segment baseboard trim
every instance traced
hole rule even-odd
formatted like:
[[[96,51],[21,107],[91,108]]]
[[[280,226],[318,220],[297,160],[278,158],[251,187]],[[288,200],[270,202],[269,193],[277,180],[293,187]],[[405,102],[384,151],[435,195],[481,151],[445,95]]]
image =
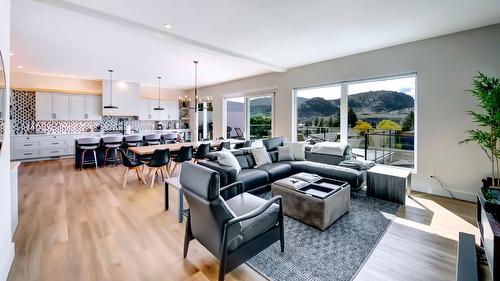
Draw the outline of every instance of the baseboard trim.
[[[459,190],[449,189],[448,189],[453,195],[455,198],[460,200],[472,202],[476,202],[477,201],[476,197],[476,193],[467,192]],[[412,186],[411,190],[414,191],[430,194],[445,197],[452,198],[449,193],[443,190],[430,189],[427,187]]]
[[[6,281],[8,277],[13,260],[14,259],[15,251],[14,243],[10,243],[7,248],[6,254],[4,255],[3,256],[1,261],[0,262],[0,280],[2,281]]]

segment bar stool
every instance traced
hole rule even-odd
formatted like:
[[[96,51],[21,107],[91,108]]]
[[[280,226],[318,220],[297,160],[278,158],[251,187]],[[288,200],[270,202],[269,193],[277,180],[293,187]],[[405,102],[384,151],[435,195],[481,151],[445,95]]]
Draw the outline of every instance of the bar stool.
[[[157,145],[161,144],[161,134],[149,134],[151,135],[146,135],[144,138],[147,145]]]
[[[196,151],[193,157],[194,159],[194,163],[196,163],[200,160],[205,159],[210,151],[210,144],[208,143],[202,143],[204,144],[200,144],[196,150]]]
[[[96,151],[100,144],[100,138],[93,137],[90,137],[86,138],[81,138],[76,140],[77,148],[81,150],[80,157],[81,157],[80,170],[81,171],[83,167],[84,164],[88,164],[93,162],[91,161],[85,161],[85,153],[88,151],[92,151],[94,159],[95,167],[97,170],[98,166]]]
[[[114,152],[113,157],[110,161],[113,161],[117,167],[120,157],[120,156],[118,151],[123,142],[123,137],[121,136],[105,136],[107,137],[103,137],[103,143],[105,148],[104,163],[105,165],[108,160],[108,154],[111,149]]]
[[[162,140],[163,143],[166,144],[175,143],[175,139],[177,138],[177,134],[175,133],[166,133],[161,136]]]
[[[128,136],[125,136],[125,143],[127,148],[126,151],[127,157],[129,154],[129,148],[132,147],[136,147],[140,145],[143,141],[143,136],[139,135],[132,135]]]
[[[187,161],[191,161],[193,153],[193,147],[191,146],[181,146],[175,157],[175,158],[172,159],[174,164],[174,165],[170,173],[172,176],[174,172],[176,170],[177,166],[181,165],[183,162]]]

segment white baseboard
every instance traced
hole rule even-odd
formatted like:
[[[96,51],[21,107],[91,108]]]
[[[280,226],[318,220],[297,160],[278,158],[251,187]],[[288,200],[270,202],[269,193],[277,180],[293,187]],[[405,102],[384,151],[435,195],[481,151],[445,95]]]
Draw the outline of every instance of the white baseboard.
[[[3,254],[0,261],[0,281],[6,281],[8,277],[11,266],[14,258],[15,252],[15,250],[14,243],[10,243],[4,256]]]
[[[453,195],[456,199],[458,199],[471,202],[475,202],[477,201],[476,197],[476,193],[462,191],[460,190],[448,189]],[[435,195],[452,198],[449,193],[444,190],[426,187],[412,186],[412,191],[416,191]]]

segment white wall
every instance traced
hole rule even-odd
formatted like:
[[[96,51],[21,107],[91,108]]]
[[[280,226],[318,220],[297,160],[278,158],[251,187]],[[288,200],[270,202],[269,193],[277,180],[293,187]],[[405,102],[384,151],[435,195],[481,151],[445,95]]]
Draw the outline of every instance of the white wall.
[[[273,73],[221,84],[200,89],[200,96],[214,96],[214,135],[224,134],[222,96],[235,96],[246,93],[271,89],[277,89],[276,100],[276,118],[275,135],[291,138],[293,134],[292,128],[293,116],[292,108],[293,88],[339,82],[348,80],[377,77],[401,73],[417,72],[417,135],[416,146],[417,172],[412,178],[412,189],[420,191],[447,196],[434,179],[429,178],[429,173],[436,175],[446,187],[452,189],[457,197],[474,201],[474,193],[478,191],[481,184],[480,179],[488,175],[489,167],[488,161],[477,146],[456,144],[465,136],[464,131],[474,126],[465,112],[476,108],[475,100],[464,91],[470,88],[471,80],[478,70],[489,75],[500,76],[500,24],[487,27],[397,46],[309,65],[295,68],[283,73]]]
[[[12,243],[11,228],[11,211],[10,178],[10,153],[9,118],[5,119],[4,141],[0,153],[0,242],[0,281],[6,280],[14,255],[14,244]],[[0,49],[2,53],[6,72],[7,84],[7,91],[9,97],[10,95],[10,55],[10,22],[11,0],[0,0]],[[6,116],[9,116],[9,106],[6,107]]]

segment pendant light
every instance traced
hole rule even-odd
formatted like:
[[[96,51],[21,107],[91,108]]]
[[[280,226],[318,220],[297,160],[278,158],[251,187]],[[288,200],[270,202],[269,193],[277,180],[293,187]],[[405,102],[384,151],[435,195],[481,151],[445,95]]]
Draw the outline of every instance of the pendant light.
[[[198,95],[197,82],[198,68],[197,70],[198,65],[198,61],[193,61],[193,62],[195,65],[195,76],[194,99],[194,111],[197,112],[198,110]]]
[[[161,77],[157,77],[158,81],[158,106],[154,108],[155,111],[159,111],[164,110],[164,108],[160,106],[160,91],[161,93],[160,83],[162,78]]]
[[[109,105],[106,105],[102,108],[107,109],[118,109],[118,107],[112,105],[112,86],[113,82],[112,77],[113,70],[108,70],[110,79],[108,80],[110,81],[109,84],[110,102]]]

